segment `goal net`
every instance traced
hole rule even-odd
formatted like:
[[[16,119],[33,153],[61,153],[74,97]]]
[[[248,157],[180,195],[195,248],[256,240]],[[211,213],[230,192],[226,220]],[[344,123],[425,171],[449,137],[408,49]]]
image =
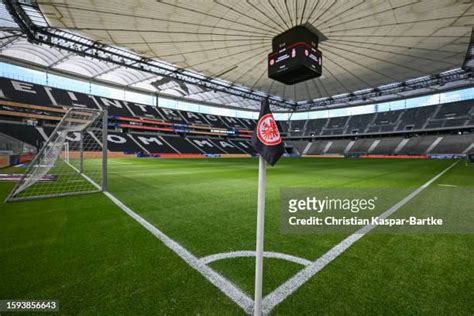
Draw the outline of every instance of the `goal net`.
[[[470,152],[472,153],[468,153],[467,156],[467,161],[472,164],[474,164],[474,152]]]
[[[60,122],[52,132],[40,151],[29,165],[25,173],[5,201],[25,200],[105,191],[107,186],[107,111],[83,108],[70,108]]]

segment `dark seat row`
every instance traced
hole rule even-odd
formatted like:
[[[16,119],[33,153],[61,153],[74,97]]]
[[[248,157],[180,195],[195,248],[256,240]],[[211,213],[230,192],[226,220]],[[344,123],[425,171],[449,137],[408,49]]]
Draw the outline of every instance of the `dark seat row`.
[[[175,136],[169,135],[161,135],[150,133],[124,133],[113,131],[108,131],[108,150],[114,152],[137,153],[141,152],[155,154],[255,154],[254,150],[249,140],[235,139],[230,140],[226,139]],[[10,136],[23,142],[34,146],[39,150],[41,147],[54,130],[54,127],[36,127],[28,125],[13,123],[2,123],[0,126],[0,133]],[[88,132],[84,134],[83,138],[84,150],[89,151],[96,151],[100,149],[101,136],[97,133]],[[70,150],[75,150],[79,148],[80,136],[78,132],[69,134],[67,142],[71,144]]]
[[[391,132],[443,128],[451,128],[469,126],[474,125],[474,100],[468,100],[438,105],[385,112],[348,116],[328,119],[298,120],[289,122],[288,136],[346,135],[369,133],[387,133]]]
[[[168,121],[173,123],[207,125],[219,128],[249,129],[252,130],[255,126],[255,120],[186,111],[179,110],[141,104],[137,103],[97,96],[39,85],[6,78],[0,78],[0,96],[4,96],[5,100],[14,101],[20,103],[45,106],[72,106],[94,108],[107,108],[111,116],[154,118],[155,119]]]
[[[474,152],[474,134],[466,134],[462,135],[431,135],[411,137],[412,138],[396,137],[362,138],[357,140],[343,139],[321,139],[311,142],[305,141],[289,142],[289,144],[293,144],[300,154],[315,155],[326,155],[337,154],[342,155],[354,153],[365,154],[392,155],[412,155],[435,154],[465,154],[468,152]]]

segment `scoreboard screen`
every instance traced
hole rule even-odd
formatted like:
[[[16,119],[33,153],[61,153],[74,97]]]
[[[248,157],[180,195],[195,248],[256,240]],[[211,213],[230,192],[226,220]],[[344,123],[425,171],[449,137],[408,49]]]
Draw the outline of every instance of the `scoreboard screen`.
[[[289,85],[293,84],[321,76],[322,72],[322,53],[316,48],[314,46],[304,42],[297,42],[271,53],[268,56],[268,77]]]

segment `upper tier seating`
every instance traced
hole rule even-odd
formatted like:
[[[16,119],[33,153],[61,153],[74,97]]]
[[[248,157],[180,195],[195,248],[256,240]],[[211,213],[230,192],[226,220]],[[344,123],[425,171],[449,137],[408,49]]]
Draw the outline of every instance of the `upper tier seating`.
[[[445,120],[443,127],[456,127],[463,126],[468,122],[468,118],[449,118]]]
[[[81,106],[93,108],[107,108],[111,117],[111,126],[124,132],[139,133],[145,131],[158,132],[170,135],[184,134],[203,138],[233,135],[244,138],[249,137],[256,124],[256,120],[229,117],[162,108],[96,96],[33,84],[4,78],[0,78],[0,94],[6,97],[0,101],[1,120],[16,122],[37,121],[41,124],[55,125],[66,110],[62,106]],[[311,120],[279,121],[280,132],[291,137],[310,136],[323,136],[327,137],[369,133],[373,134],[430,129],[465,129],[474,126],[474,100],[468,100],[438,105],[428,106],[404,110]],[[38,136],[38,131],[34,131],[35,136],[22,136],[37,144],[42,143],[44,138]],[[148,145],[153,151],[158,150],[165,152],[176,151],[169,148],[154,148],[154,145]],[[209,149],[212,153],[228,152],[216,144],[216,149]],[[241,150],[229,147],[229,151],[234,152]],[[202,152],[191,145],[195,152]],[[183,147],[184,151],[189,152],[191,150]],[[17,108],[10,103],[17,103]],[[181,142],[179,146],[185,146]]]
[[[369,133],[385,132],[389,132],[394,131],[400,117],[403,111],[392,111],[390,112],[381,112],[376,114],[373,123],[369,127],[367,131]]]
[[[327,119],[317,119],[313,120],[309,120],[307,123],[306,130],[306,135],[310,136],[315,135],[320,135],[322,131],[324,126],[326,126],[326,125],[328,121]]]
[[[400,122],[398,126],[397,130],[417,130],[422,129],[425,124],[427,119],[436,111],[436,106],[426,106],[428,107],[423,107],[404,110],[400,118]]]
[[[305,125],[307,121],[308,120],[293,120],[295,121],[291,121],[290,124],[289,135],[294,136],[298,136],[305,135]]]
[[[0,94],[5,96],[5,101],[13,101],[17,103],[34,105],[52,109],[60,109],[65,106],[87,107],[96,109],[103,108],[107,108],[109,116],[116,118],[120,117],[135,118],[144,118],[165,121],[177,124],[196,125],[210,126],[225,129],[237,129],[252,130],[255,126],[255,120],[235,118],[201,113],[190,112],[139,104],[132,102],[90,95],[82,93],[70,91],[4,78],[0,78]],[[45,114],[45,111],[34,110],[17,107],[12,109],[20,112],[29,111],[30,113]],[[51,115],[61,116],[62,113],[53,113]],[[17,121],[22,120],[21,116],[17,116]],[[0,103],[0,111],[4,107]],[[12,119],[8,115],[4,119]]]
[[[468,116],[470,112],[472,109],[472,102],[460,101],[461,102],[456,102],[445,104],[447,105],[442,106],[436,115],[435,119],[443,119],[449,117],[455,117]]]
[[[365,114],[361,115],[357,115],[351,116],[348,122],[347,126],[345,130],[345,134],[357,134],[365,133],[368,125],[374,118],[374,114]]]
[[[326,119],[303,120],[291,122],[290,136],[300,136],[303,131],[305,136],[318,136],[343,135],[373,133],[385,133],[399,131],[446,128],[464,127],[469,125],[474,127],[474,109],[474,102],[471,100],[459,102],[401,110],[358,115]],[[431,118],[436,113],[436,119]],[[295,128],[300,131],[295,132]]]
[[[436,121],[430,121],[426,126],[425,124],[425,129],[433,129],[442,128],[444,124],[444,121],[440,120]]]
[[[327,123],[327,125],[323,128],[322,135],[339,135],[343,134],[347,123],[349,119],[348,115],[347,117],[342,117],[330,118]]]

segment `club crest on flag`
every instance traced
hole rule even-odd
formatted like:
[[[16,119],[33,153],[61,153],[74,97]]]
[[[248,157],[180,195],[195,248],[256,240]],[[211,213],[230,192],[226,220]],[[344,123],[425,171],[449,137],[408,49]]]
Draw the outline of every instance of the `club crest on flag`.
[[[282,141],[277,125],[271,113],[270,113],[261,117],[258,121],[256,130],[258,139],[264,144],[268,146],[272,146],[280,144]]]
[[[252,138],[252,143],[257,153],[261,155],[271,166],[275,165],[276,163],[284,153],[284,144],[279,131],[277,123],[274,118],[269,105],[268,99],[264,99],[262,102],[259,118]]]

